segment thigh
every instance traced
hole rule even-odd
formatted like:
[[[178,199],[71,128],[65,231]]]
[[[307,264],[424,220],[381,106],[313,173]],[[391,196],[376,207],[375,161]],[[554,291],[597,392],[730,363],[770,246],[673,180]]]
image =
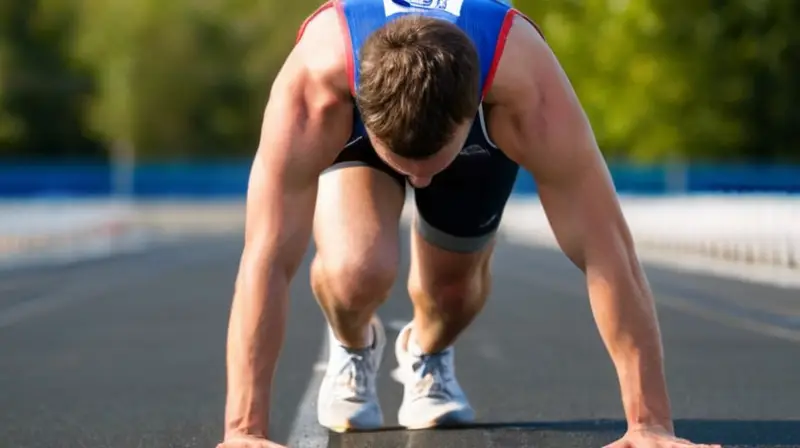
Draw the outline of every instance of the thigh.
[[[463,254],[476,253],[491,245],[503,215],[504,210],[514,186],[519,168],[517,164],[511,160],[497,148],[460,154],[451,166],[435,177],[432,183],[426,188],[414,190],[417,209],[414,228],[423,241],[444,251]]]
[[[383,166],[367,141],[363,139],[346,148],[330,168],[323,172],[320,177],[314,221],[314,237],[317,253],[327,265],[359,265],[368,260],[379,266],[397,265],[399,240],[399,219],[404,204],[405,188],[402,177],[396,177],[388,167]]]

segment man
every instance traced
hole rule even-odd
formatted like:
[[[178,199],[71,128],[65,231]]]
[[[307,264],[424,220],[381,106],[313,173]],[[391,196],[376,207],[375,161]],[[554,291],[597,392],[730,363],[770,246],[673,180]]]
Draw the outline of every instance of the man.
[[[409,429],[468,423],[475,415],[455,376],[453,342],[483,308],[490,286],[490,263],[495,233],[520,166],[534,174],[545,209],[563,252],[586,274],[589,296],[598,327],[618,373],[629,430],[615,447],[659,447],[696,446],[675,437],[665,382],[659,330],[649,287],[638,261],[606,167],[584,112],[562,69],[533,22],[497,0],[335,0],[326,4],[307,20],[274,83],[264,117],[262,137],[252,169],[247,200],[246,237],[229,324],[225,441],[218,448],[276,447],[267,437],[272,380],[283,339],[289,285],[313,234],[317,250],[311,269],[313,291],[329,324],[330,358],[318,399],[318,422],[334,431],[377,429],[384,422],[374,383],[387,339],[374,313],[388,295],[399,264],[398,224],[408,183],[414,188],[417,211],[413,227],[408,291],[414,306],[413,321],[394,342],[405,390],[398,422]]]

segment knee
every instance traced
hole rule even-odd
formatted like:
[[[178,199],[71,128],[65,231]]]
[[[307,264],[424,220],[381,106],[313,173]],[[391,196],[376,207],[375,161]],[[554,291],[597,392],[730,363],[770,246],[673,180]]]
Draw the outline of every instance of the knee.
[[[336,306],[342,309],[354,311],[366,308],[381,302],[386,298],[395,280],[398,264],[397,258],[393,256],[383,256],[372,254],[351,254],[334,257],[322,256],[318,254],[312,264],[312,282],[318,293],[325,295],[326,299],[334,301]]]
[[[456,314],[469,311],[485,296],[489,288],[489,277],[481,272],[474,272],[470,275],[432,280],[424,284],[418,281],[409,281],[408,292],[413,297],[425,297],[424,301],[437,311],[449,314]]]

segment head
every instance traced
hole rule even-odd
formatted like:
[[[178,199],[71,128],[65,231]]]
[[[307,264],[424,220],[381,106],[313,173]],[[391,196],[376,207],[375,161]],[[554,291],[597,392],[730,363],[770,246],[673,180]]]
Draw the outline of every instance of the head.
[[[409,15],[391,21],[372,34],[361,47],[359,84],[355,95],[356,103],[370,139],[380,157],[396,170],[408,176],[412,184],[419,187],[425,187],[434,175],[446,168],[455,158],[466,140],[480,102],[480,68],[477,51],[468,36],[455,25],[447,21],[423,16]]]

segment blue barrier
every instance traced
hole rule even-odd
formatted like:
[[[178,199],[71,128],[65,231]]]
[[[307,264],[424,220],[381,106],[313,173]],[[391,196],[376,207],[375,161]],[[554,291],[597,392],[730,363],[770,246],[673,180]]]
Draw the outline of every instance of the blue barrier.
[[[610,169],[618,192],[625,193],[659,195],[681,193],[717,193],[721,192],[770,193],[778,192],[800,194],[800,166],[708,165],[694,165],[683,167],[661,165],[643,166],[611,164]],[[144,164],[136,167],[133,174],[132,189],[134,196],[145,198],[180,197],[195,198],[227,198],[244,196],[246,190],[250,165],[249,161],[227,162],[181,162]],[[33,164],[0,162],[0,197],[9,198],[39,197],[43,196],[96,197],[107,196],[113,192],[113,168],[102,164]],[[529,174],[523,171],[518,177],[515,189],[516,194],[531,194],[536,192],[535,182]]]
[[[703,164],[683,166],[671,165],[640,166],[624,164],[610,164],[610,170],[617,190],[622,193],[647,194],[656,195],[694,193],[781,193],[796,194],[800,193],[800,166],[764,165],[721,165]],[[523,173],[517,181],[517,191],[521,193],[534,193],[536,189],[532,177],[527,173]]]

